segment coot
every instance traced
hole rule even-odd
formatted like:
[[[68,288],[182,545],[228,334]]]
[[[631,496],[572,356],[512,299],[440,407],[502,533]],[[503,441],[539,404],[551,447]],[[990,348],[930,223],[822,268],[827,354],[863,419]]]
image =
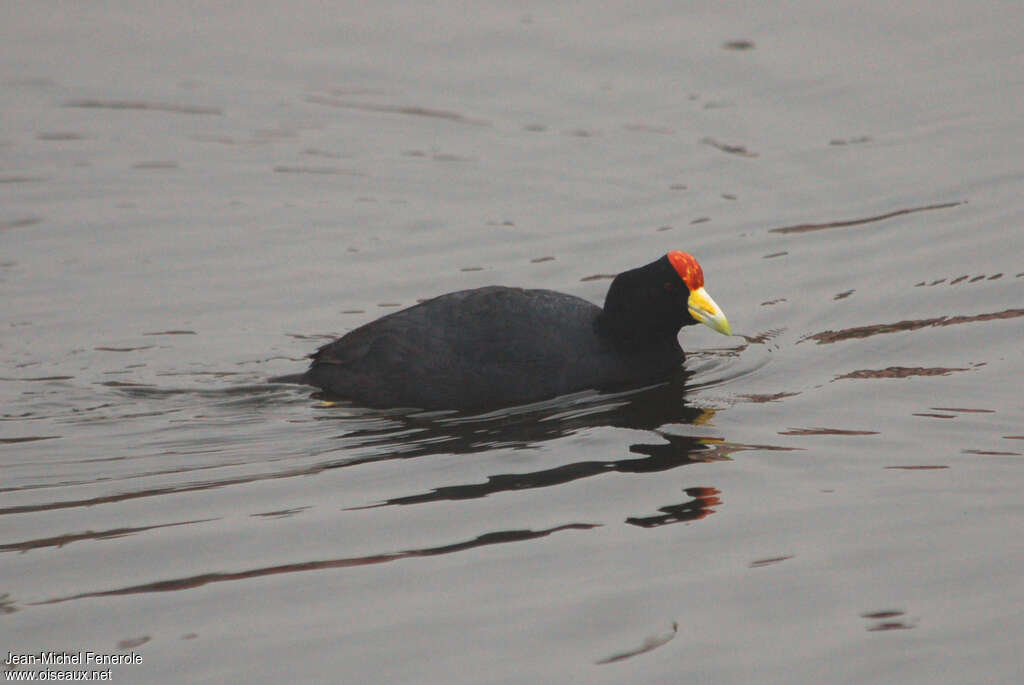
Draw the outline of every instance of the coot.
[[[685,355],[676,337],[682,326],[702,323],[725,335],[732,334],[726,317],[705,290],[702,269],[693,256],[674,250],[650,264],[621,273],[611,282],[603,309],[578,297],[549,290],[493,286],[449,293],[367,323],[313,352],[311,367],[303,374],[274,380],[315,385],[333,394],[370,407],[412,407],[424,409],[475,409],[520,404],[581,390],[643,385],[665,379],[682,364]]]

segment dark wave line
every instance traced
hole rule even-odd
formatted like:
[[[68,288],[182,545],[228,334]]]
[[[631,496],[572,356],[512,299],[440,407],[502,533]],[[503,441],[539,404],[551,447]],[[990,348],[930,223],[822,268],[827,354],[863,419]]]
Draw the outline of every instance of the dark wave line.
[[[973,315],[946,316],[919,320],[906,320],[893,323],[870,325],[837,330],[839,331],[828,330],[806,336],[798,341],[812,340],[820,344],[829,344],[845,340],[864,338],[879,334],[884,334],[903,331],[911,331],[927,327],[937,327],[1013,318],[1024,316],[1024,309],[1008,309],[1003,311]]]
[[[257,568],[238,572],[208,573],[102,591],[89,592],[37,602],[27,603],[33,605],[45,605],[80,599],[160,592],[187,590],[218,582],[235,581],[280,574],[362,566],[390,562],[412,557],[432,556],[458,552],[484,546],[542,538],[557,532],[568,530],[588,530],[600,527],[601,524],[581,523],[569,523],[537,531],[526,529],[501,531],[484,534],[467,541],[440,546],[358,557],[309,561]]]
[[[913,213],[941,209],[951,208],[966,203],[966,201],[957,201],[912,208],[901,209],[871,217],[814,224],[803,224],[769,229],[769,232],[788,234],[789,233],[804,233],[832,228],[845,227],[875,222]]]

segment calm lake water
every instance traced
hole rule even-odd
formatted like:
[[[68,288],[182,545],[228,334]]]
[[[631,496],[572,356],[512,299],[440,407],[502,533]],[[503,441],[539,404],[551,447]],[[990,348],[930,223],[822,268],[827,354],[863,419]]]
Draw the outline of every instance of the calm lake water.
[[[137,655],[142,663],[110,666],[113,682],[578,683],[1020,683],[1024,637],[1024,354],[1024,7],[1020,3],[802,2],[783,4],[450,4],[441,9],[398,3],[105,4],[8,2],[0,20],[0,287],[4,310],[0,352],[0,651]],[[738,336],[726,339],[700,326],[683,331],[686,373],[670,384],[619,395],[588,393],[482,415],[377,411],[319,401],[307,387],[266,384],[267,377],[300,371],[316,346],[376,317],[444,292],[494,283],[549,288],[601,302],[612,275],[674,250],[693,252]],[[17,664],[19,672],[78,667]]]

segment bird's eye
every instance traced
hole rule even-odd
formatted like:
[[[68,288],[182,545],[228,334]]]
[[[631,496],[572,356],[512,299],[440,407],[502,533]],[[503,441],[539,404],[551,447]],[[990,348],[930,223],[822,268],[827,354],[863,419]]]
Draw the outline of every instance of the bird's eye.
[[[677,285],[677,284],[670,281],[666,281],[668,282],[664,282],[663,286],[666,291],[672,291],[676,289]]]

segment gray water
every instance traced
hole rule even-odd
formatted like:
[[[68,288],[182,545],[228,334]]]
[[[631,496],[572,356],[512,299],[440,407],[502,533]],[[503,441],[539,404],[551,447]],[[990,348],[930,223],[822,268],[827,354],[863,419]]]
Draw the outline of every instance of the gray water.
[[[20,656],[46,651],[136,655],[142,663],[110,666],[113,682],[686,682],[1009,683],[1021,680],[1024,633],[1024,403],[1021,399],[1024,269],[1024,59],[1021,3],[806,3],[525,5],[260,2],[230,5],[7,2],[0,23],[0,288],[4,310],[0,352],[0,648]],[[266,384],[267,377],[300,371],[310,350],[366,321],[440,293],[495,283],[556,289],[601,302],[612,274],[650,261],[675,248],[700,258],[709,290],[741,336],[725,339],[702,327],[685,329],[686,381],[613,396],[590,392],[482,415],[376,411],[320,401],[305,387]],[[85,667],[18,665],[20,673]]]

